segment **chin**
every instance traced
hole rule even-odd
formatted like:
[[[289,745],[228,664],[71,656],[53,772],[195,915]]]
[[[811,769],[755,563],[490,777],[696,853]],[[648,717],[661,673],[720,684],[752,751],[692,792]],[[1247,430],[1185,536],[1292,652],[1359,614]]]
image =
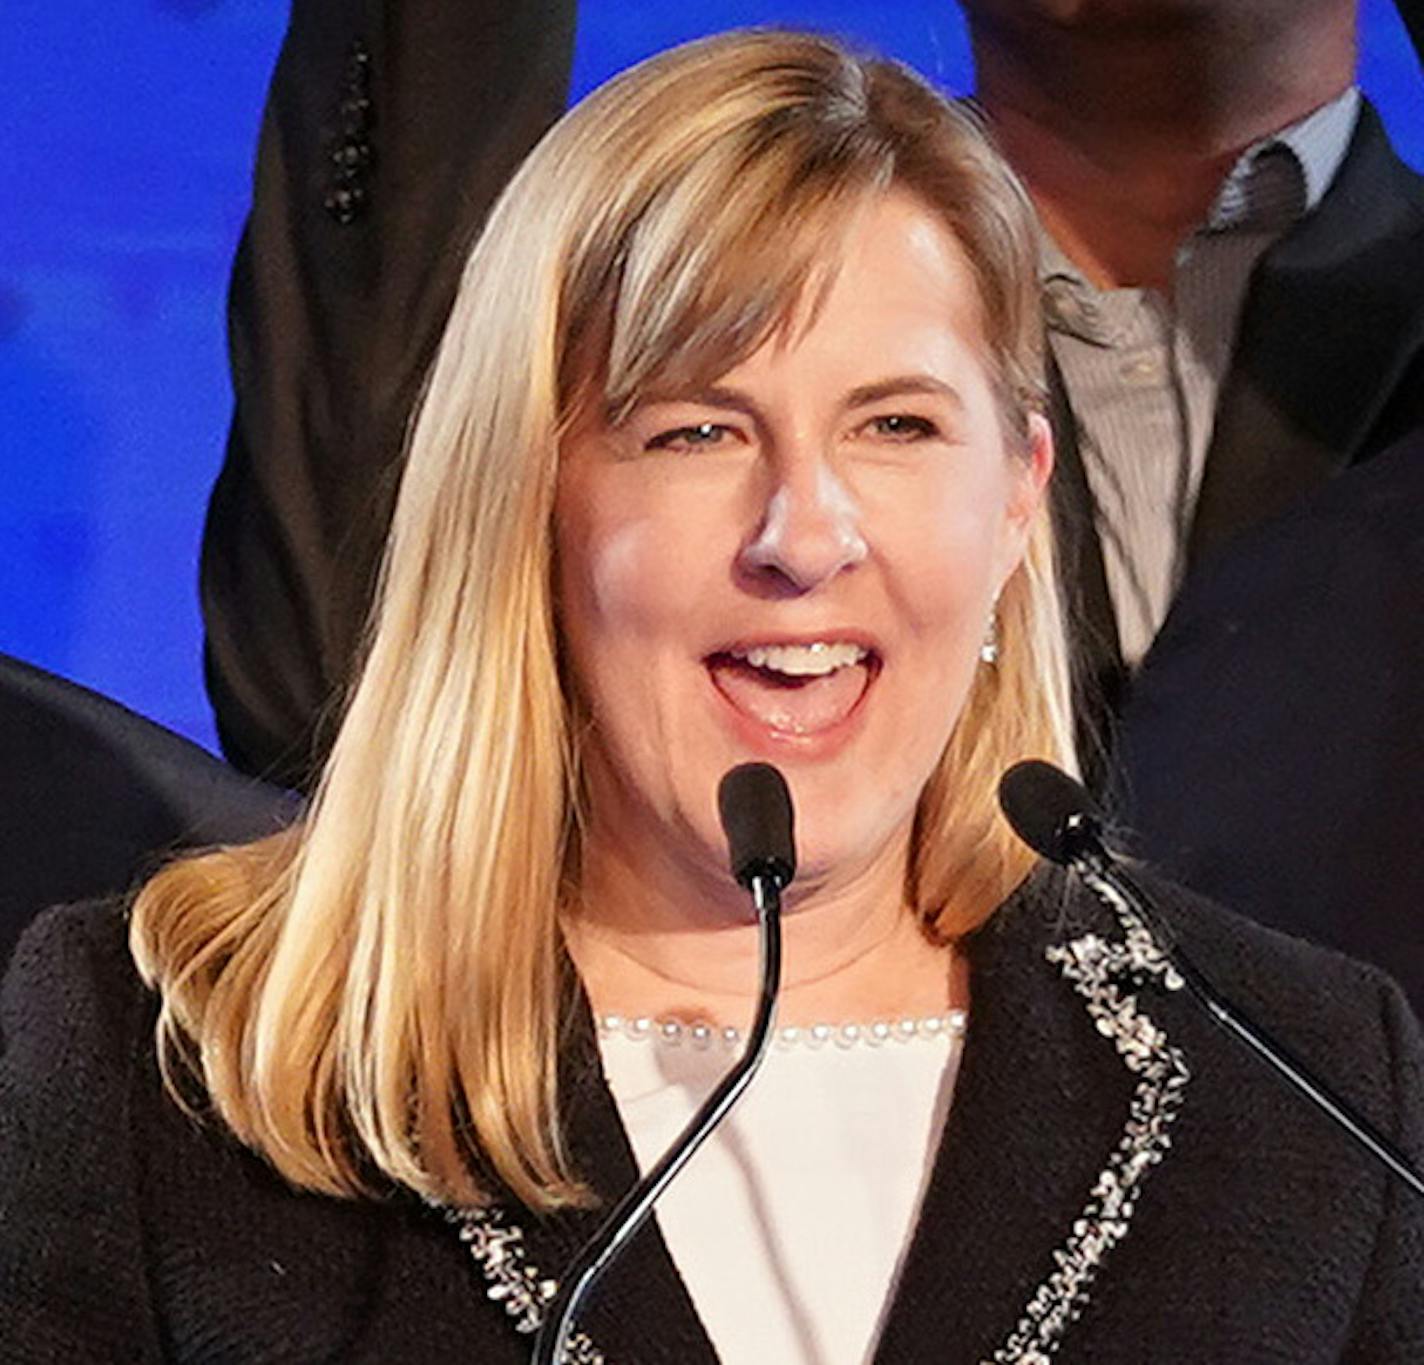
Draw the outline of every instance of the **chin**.
[[[865,774],[863,767],[848,772],[836,765],[836,771],[786,772],[793,799],[798,862],[797,882],[801,888],[848,883],[891,860],[903,861],[907,855],[917,803],[886,800],[884,789],[876,786],[874,776]]]

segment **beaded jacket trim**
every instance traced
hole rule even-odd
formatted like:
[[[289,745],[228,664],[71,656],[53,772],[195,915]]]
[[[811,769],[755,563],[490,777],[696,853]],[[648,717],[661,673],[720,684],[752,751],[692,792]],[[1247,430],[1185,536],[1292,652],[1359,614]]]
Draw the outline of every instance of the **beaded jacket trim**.
[[[1047,948],[1046,954],[1080,995],[1099,1032],[1110,1038],[1125,1065],[1138,1077],[1125,1130],[1066,1241],[1052,1255],[1057,1269],[1031,1294],[1023,1314],[1004,1345],[991,1356],[991,1365],[1046,1365],[1088,1302],[1091,1286],[1109,1253],[1125,1238],[1143,1181],[1172,1145],[1169,1129],[1181,1106],[1190,1073],[1182,1053],[1140,1007],[1135,990],[1152,979],[1168,990],[1180,990],[1184,982],[1145,926],[1110,883],[1085,872],[1084,883],[1113,911],[1125,934],[1121,941],[1109,942],[1094,933]]]
[[[1171,1147],[1170,1127],[1179,1112],[1190,1073],[1182,1053],[1140,1007],[1136,991],[1150,981],[1175,992],[1184,983],[1146,927],[1109,883],[1087,873],[1084,882],[1114,914],[1124,932],[1116,942],[1091,933],[1047,949],[1045,955],[1080,995],[1099,1032],[1111,1039],[1124,1064],[1137,1078],[1124,1131],[1066,1240],[1052,1253],[1056,1269],[1035,1289],[1007,1340],[983,1365],[1046,1365],[1088,1303],[1091,1286],[1110,1252],[1126,1237],[1137,1199],[1149,1173]],[[448,1212],[488,1284],[487,1297],[501,1305],[519,1333],[536,1333],[559,1286],[526,1260],[522,1232],[498,1207]],[[566,1365],[610,1365],[583,1331],[569,1335],[562,1358]]]
[[[494,1207],[470,1210],[451,1210],[446,1216],[459,1228],[459,1235],[488,1282],[487,1297],[502,1306],[518,1333],[533,1335],[543,1322],[546,1305],[557,1295],[557,1281],[541,1276],[539,1270],[526,1261],[521,1228],[507,1220],[501,1208]],[[584,1332],[574,1331],[567,1337],[561,1357],[565,1365],[606,1365],[605,1358]]]

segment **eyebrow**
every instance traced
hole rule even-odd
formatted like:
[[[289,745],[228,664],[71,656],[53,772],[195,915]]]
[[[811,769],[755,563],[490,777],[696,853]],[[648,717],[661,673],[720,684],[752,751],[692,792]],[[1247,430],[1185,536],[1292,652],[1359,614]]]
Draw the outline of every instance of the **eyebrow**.
[[[894,397],[919,394],[947,399],[957,410],[964,410],[964,401],[959,391],[948,383],[932,375],[921,372],[890,377],[854,388],[844,397],[843,408],[853,409]],[[639,407],[658,402],[684,402],[728,409],[756,417],[760,409],[751,396],[736,388],[714,385],[687,392],[671,391],[651,392],[639,403]]]
[[[957,409],[963,410],[964,401],[958,390],[946,382],[931,375],[920,373],[892,377],[855,388],[847,396],[845,403],[846,408],[854,408],[878,402],[888,398],[914,394],[928,395],[946,399]]]
[[[639,408],[660,403],[681,403],[722,408],[737,411],[749,416],[757,416],[758,408],[751,396],[738,389],[714,385],[690,390],[671,389],[650,391],[641,398],[637,404]]]

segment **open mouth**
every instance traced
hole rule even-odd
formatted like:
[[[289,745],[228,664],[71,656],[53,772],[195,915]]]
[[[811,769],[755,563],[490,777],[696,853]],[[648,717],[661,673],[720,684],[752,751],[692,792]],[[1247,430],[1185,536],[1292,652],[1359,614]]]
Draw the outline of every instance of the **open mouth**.
[[[819,640],[807,643],[750,645],[713,653],[705,660],[714,685],[728,702],[745,717],[770,730],[788,736],[811,736],[830,731],[848,719],[860,704],[881,668],[877,652],[858,643],[836,640]]]

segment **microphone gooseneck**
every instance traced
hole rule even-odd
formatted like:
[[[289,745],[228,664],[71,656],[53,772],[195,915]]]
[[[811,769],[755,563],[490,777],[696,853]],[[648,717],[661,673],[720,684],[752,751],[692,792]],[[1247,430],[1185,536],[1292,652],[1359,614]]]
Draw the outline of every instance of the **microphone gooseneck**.
[[[1017,835],[1035,852],[1075,873],[1114,910],[1113,893],[1147,930],[1188,991],[1220,1027],[1258,1056],[1290,1086],[1343,1128],[1348,1134],[1420,1196],[1424,1196],[1424,1180],[1402,1151],[1391,1141],[1223,995],[1180,948],[1158,909],[1103,841],[1101,823],[1088,791],[1069,775],[1040,759],[1017,763],[1003,775],[998,792],[1002,811]]]
[[[645,1222],[658,1198],[740,1098],[762,1063],[769,1047],[781,977],[780,897],[795,873],[794,818],[789,791],[780,771],[767,763],[745,763],[727,772],[718,786],[718,808],[728,844],[732,875],[752,896],[759,932],[760,977],[758,1003],[745,1050],[656,1164],[628,1191],[567,1268],[541,1322],[532,1357],[533,1365],[554,1365],[563,1359],[572,1323],[584,1298]]]

